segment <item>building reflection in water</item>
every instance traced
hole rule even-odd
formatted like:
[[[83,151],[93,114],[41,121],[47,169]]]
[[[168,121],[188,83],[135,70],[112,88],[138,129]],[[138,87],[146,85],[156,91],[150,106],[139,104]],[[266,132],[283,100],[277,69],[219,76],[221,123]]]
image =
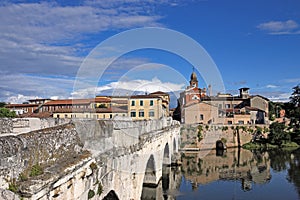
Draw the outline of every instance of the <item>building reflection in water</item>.
[[[182,155],[182,174],[184,175],[185,179],[190,181],[194,189],[197,189],[199,184],[205,185],[214,181],[221,180],[238,180],[241,182],[241,186],[244,191],[249,191],[252,187],[252,183],[256,183],[261,184],[268,182],[271,178],[270,169],[270,160],[267,152],[257,154],[250,151],[237,148],[232,148],[225,150],[221,150],[211,151],[208,155],[201,159],[198,152],[193,153],[189,152]]]
[[[251,151],[235,148],[230,148],[224,151],[220,151],[213,150],[202,159],[200,152],[187,152],[183,153],[181,158],[183,166],[175,168],[167,167],[164,166],[162,179],[156,188],[143,187],[142,199],[166,199],[170,200],[184,194],[179,193],[179,188],[182,181],[182,177],[190,183],[193,190],[198,190],[199,185],[205,185],[220,180],[227,182],[234,181],[240,184],[241,190],[246,192],[254,189],[253,184],[260,185],[269,183],[271,179],[271,168],[273,172],[287,171],[286,179],[296,187],[300,198],[300,150],[293,150],[289,151],[285,150],[276,150],[260,152],[261,151]],[[276,193],[280,191],[272,191]]]

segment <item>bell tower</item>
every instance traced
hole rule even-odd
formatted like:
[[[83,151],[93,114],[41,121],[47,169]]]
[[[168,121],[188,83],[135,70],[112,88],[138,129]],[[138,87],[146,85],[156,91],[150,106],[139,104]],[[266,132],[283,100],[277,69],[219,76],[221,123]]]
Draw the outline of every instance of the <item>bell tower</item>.
[[[190,78],[190,87],[198,88],[198,82],[196,73],[193,71]]]

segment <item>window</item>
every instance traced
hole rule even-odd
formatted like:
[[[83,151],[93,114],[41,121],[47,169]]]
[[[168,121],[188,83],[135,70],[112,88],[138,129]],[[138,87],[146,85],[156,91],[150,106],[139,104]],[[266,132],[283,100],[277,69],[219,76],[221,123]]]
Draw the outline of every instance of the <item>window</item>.
[[[140,100],[140,106],[143,106],[143,100]]]
[[[200,114],[200,120],[204,120],[204,118],[203,114]]]
[[[220,109],[222,109],[222,104],[219,104],[218,107]]]
[[[68,116],[69,115],[65,114],[65,118],[68,118]]]
[[[244,121],[240,120],[239,119],[238,124],[244,124]]]
[[[191,98],[194,100],[198,99],[200,98],[196,95],[195,95]]]
[[[230,108],[230,104],[225,104],[225,108],[228,109]]]
[[[60,118],[60,116],[61,115],[57,114],[57,118]]]
[[[135,111],[131,111],[131,115],[129,116],[133,117],[136,117],[136,112]]]
[[[232,121],[228,121],[228,124],[232,124]]]
[[[112,114],[110,114],[110,118],[112,118]]]
[[[154,111],[152,110],[150,110],[149,113],[149,117],[154,117],[155,115]]]
[[[144,117],[144,110],[140,110],[139,113],[139,117]]]
[[[152,100],[150,100],[150,106],[153,106],[154,105],[154,101]]]
[[[133,99],[131,102],[131,106],[135,106],[135,101]]]

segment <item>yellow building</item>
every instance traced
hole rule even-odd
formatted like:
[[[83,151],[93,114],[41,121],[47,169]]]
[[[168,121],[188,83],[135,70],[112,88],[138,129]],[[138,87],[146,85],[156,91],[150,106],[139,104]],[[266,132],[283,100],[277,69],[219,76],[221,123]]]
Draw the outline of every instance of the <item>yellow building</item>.
[[[162,104],[163,108],[164,116],[170,116],[169,104],[170,102],[170,95],[167,93],[159,91],[155,92],[149,94],[152,95],[157,96],[162,98]]]
[[[149,94],[151,95],[139,95],[131,96],[129,100],[129,115],[133,120],[158,119],[166,115],[163,108],[163,100],[160,96],[153,95]]]
[[[97,108],[93,109],[89,108],[86,109],[82,108],[72,108],[74,109],[67,108],[63,108],[61,109],[60,109],[53,111],[53,118],[85,118],[104,119],[110,119],[115,117],[116,116],[128,116],[128,111],[123,109],[117,108]]]

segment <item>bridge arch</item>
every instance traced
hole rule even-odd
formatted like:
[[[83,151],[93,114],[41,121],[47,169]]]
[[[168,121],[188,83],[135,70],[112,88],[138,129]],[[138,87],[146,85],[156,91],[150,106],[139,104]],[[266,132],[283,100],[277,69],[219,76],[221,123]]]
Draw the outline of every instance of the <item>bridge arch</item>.
[[[112,190],[102,199],[105,200],[119,200],[118,196],[117,195],[114,190]]]
[[[147,162],[143,181],[143,186],[151,187],[155,187],[157,186],[156,177],[155,160],[153,154],[151,154]]]
[[[177,152],[177,149],[176,140],[174,136],[173,141],[173,153]]]
[[[169,145],[167,142],[164,148],[163,155],[163,165],[169,165],[171,164],[171,160],[170,151]]]

